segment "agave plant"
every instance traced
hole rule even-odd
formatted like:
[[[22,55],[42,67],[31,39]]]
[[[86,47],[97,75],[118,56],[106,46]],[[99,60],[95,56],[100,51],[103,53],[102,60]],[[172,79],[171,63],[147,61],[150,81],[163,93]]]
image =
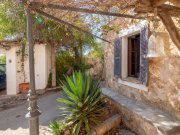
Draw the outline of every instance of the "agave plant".
[[[62,86],[64,93],[64,98],[62,98],[58,99],[59,102],[64,103],[64,107],[61,108],[66,116],[67,124],[71,126],[72,128],[72,134],[74,135],[78,135],[80,131],[81,130],[85,130],[86,134],[90,134],[90,128],[92,124],[96,124],[99,122],[98,120],[101,115],[103,115],[102,110],[103,109],[102,105],[100,85],[100,81],[93,81],[93,79],[88,74],[84,74],[80,72],[75,72],[72,76],[68,77],[65,77],[65,83],[64,81]]]
[[[65,127],[65,123],[62,121],[54,120],[56,121],[50,122],[49,127],[50,128],[52,133],[55,135],[62,135],[63,133],[63,131]]]

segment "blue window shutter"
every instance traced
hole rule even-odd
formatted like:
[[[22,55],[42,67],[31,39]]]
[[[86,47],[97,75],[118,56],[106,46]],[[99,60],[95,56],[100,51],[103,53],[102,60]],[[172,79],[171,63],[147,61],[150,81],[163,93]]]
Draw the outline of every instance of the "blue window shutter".
[[[122,38],[116,38],[114,42],[114,75],[117,77],[121,77],[121,70],[122,66],[121,68],[121,62],[122,48]]]
[[[148,47],[149,31],[149,27],[150,26],[146,25],[145,26],[141,28],[140,35],[140,78],[139,78],[142,83],[147,86],[148,84],[148,76],[149,68],[147,55],[148,51]]]

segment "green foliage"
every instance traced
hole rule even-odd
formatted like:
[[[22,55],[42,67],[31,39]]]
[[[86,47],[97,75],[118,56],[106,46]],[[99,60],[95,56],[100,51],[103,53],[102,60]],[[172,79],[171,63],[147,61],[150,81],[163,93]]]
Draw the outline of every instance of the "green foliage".
[[[66,37],[65,34],[66,36],[67,31],[66,27],[54,21],[43,17],[39,15],[35,15],[37,16],[34,16],[35,21],[36,20],[34,24],[34,27],[36,31],[35,30],[35,34],[36,36],[34,38],[39,41],[40,39],[40,41],[44,41],[52,43],[60,43],[64,41]]]
[[[93,41],[95,43],[93,38],[92,36],[88,36],[80,32],[65,26],[55,21],[42,16],[35,13],[34,18],[35,22],[34,23],[34,39],[38,41],[44,41],[52,43],[56,43],[66,45],[66,44],[70,44],[73,46],[77,46],[85,43],[87,44],[91,42],[92,45]],[[15,0],[4,0],[0,1],[0,40],[3,40],[6,36],[13,35],[19,33],[26,33],[26,17],[23,5],[17,4]],[[90,30],[88,26],[86,26],[86,24],[82,19],[80,16],[77,20],[76,25],[85,27],[86,30]],[[66,21],[68,17],[66,17],[65,19]]]
[[[86,70],[91,68],[92,66],[93,65],[86,64],[85,61],[77,60],[75,58],[71,53],[71,52],[66,51],[64,52],[59,52],[56,57],[56,73],[57,79],[58,81],[63,80],[64,80],[64,75],[67,75],[68,70],[73,69],[73,71],[80,71],[85,72]]]
[[[4,39],[6,36],[11,35],[18,33],[24,33],[26,30],[26,19],[23,6],[21,5],[17,5],[16,1],[14,0],[1,0],[0,3],[0,40]]]
[[[107,25],[103,25],[102,28],[104,31],[104,32],[107,31],[114,31],[118,34],[119,33],[119,29],[121,29],[117,26],[116,25],[110,26],[106,24]]]
[[[0,55],[0,64],[6,64],[6,56],[4,55]]]
[[[89,69],[93,67],[93,65],[87,64],[83,61],[82,62],[80,61],[75,61],[74,66],[74,70],[76,71],[80,71],[84,73],[85,72]]]
[[[48,77],[48,83],[47,87],[51,87],[52,85],[52,73],[50,73]]]
[[[0,73],[5,73],[6,71],[6,66],[4,65],[0,65]]]
[[[59,52],[56,57],[56,76],[58,81],[63,80],[64,80],[64,75],[66,75],[66,74],[71,67],[73,67],[73,63],[75,62],[75,59],[72,55],[71,56],[69,52]]]
[[[49,127],[50,128],[52,133],[55,135],[62,135],[65,127],[65,123],[62,121],[55,120],[57,121],[50,122]]]
[[[88,57],[93,58],[98,58],[102,60],[103,60],[104,57],[103,50],[102,46],[98,45],[96,46],[94,46],[93,50],[92,50],[88,56]]]
[[[102,98],[101,96],[100,83],[99,81],[94,81],[88,74],[84,74],[80,72],[75,72],[72,76],[64,78],[66,80],[63,84],[62,89],[63,87],[63,92],[64,98],[62,98],[58,99],[58,102],[63,103],[65,105],[61,108],[65,115],[66,115],[66,119],[67,125],[71,126],[72,128],[72,134],[74,135],[78,135],[81,130],[85,129],[86,133],[89,134],[91,126],[98,123],[99,121],[100,116],[103,115],[102,111],[103,109]]]

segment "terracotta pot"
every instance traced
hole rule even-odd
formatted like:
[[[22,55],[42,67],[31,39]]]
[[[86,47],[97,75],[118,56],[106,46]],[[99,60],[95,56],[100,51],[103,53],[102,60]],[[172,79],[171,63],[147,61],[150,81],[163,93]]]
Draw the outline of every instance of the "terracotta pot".
[[[27,93],[29,89],[29,83],[22,83],[20,84],[19,85],[19,89],[21,93]]]

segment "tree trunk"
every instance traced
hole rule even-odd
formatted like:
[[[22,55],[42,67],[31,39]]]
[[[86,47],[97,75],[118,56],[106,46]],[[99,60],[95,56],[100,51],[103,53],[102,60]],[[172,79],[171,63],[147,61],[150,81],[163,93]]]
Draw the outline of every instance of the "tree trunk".
[[[83,48],[82,41],[80,41],[80,63],[84,62],[83,61]]]
[[[55,87],[56,85],[56,54],[55,45],[53,44],[51,48],[51,60],[52,74],[52,87]]]
[[[74,50],[75,60],[78,61],[79,61],[80,55],[79,57],[79,52],[78,47],[75,46],[73,49]]]

